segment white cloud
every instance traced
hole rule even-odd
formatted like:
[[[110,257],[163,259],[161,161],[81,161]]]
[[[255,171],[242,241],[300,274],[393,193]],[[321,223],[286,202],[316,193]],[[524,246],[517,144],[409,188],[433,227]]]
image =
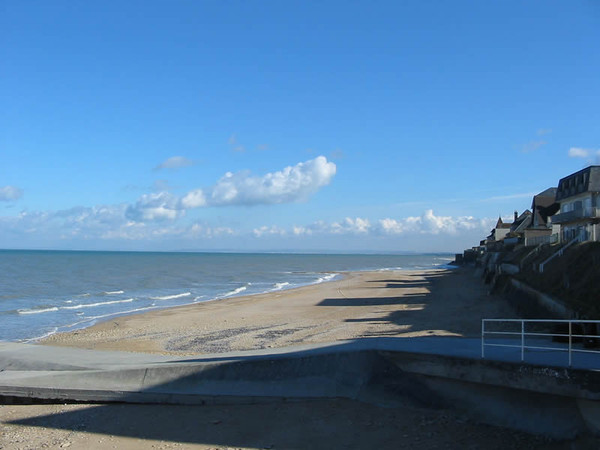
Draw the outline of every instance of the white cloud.
[[[588,149],[575,147],[571,147],[568,152],[568,156],[574,158],[580,158],[585,159],[587,163],[592,164],[600,164],[600,149]]]
[[[341,222],[335,222],[332,224],[330,229],[332,233],[337,234],[364,234],[369,232],[371,225],[368,219],[357,218],[354,219],[350,218],[346,218]]]
[[[231,147],[233,151],[240,152],[245,152],[245,147],[242,145],[240,145],[235,134],[234,134],[229,138],[228,142]]]
[[[125,205],[85,207],[78,207],[57,211],[20,212],[16,217],[0,217],[0,235],[6,238],[12,236],[22,242],[37,240],[41,242],[55,242],[74,239],[88,242],[99,241],[144,241],[158,243],[165,239],[176,239],[182,242],[192,242],[197,243],[199,239],[209,239],[221,237],[234,236],[237,232],[228,227],[214,227],[197,223],[178,226],[167,220],[160,220],[160,218],[168,219],[179,212],[173,212],[166,207],[168,203],[174,203],[163,196],[148,201],[135,211],[137,221],[126,216],[133,214],[131,206]],[[145,222],[142,216],[148,217]]]
[[[383,219],[379,221],[379,230],[384,234],[394,235],[405,234],[445,234],[454,235],[463,231],[470,231],[479,229],[483,232],[487,232],[493,221],[492,219],[478,219],[471,216],[454,217],[450,216],[436,216],[431,209],[425,211],[421,216],[415,217],[409,217],[397,220],[390,218]]]
[[[535,141],[532,141],[524,145],[521,150],[524,153],[529,153],[534,151],[547,144],[547,141],[543,140],[539,140]]]
[[[358,217],[354,218],[347,217],[341,221],[337,221],[330,223],[322,221],[318,221],[308,225],[296,225],[292,227],[292,234],[296,236],[327,235],[327,234],[336,235],[355,235],[360,234],[365,235],[371,232],[373,228],[369,220],[367,219]]]
[[[207,201],[202,189],[197,189],[187,193],[181,200],[181,204],[183,208],[188,209],[203,207],[207,205]]]
[[[568,156],[574,158],[587,158],[590,156],[591,150],[575,147],[571,147],[568,152]]]
[[[332,224],[321,221],[317,221],[311,224],[302,226],[296,225],[292,227],[292,233],[296,236],[305,236],[323,234],[334,234],[333,228],[341,229],[341,225],[336,222]]]
[[[292,231],[292,232],[295,236],[310,235],[314,232],[310,229],[306,227],[300,226],[293,226]]]
[[[402,234],[408,229],[406,221],[399,220],[388,218],[386,218],[379,221],[379,224],[383,232],[387,234]]]
[[[255,228],[253,231],[254,236],[259,237],[261,237],[265,235],[269,235],[273,236],[274,235],[283,236],[287,234],[287,232],[283,229],[276,226],[261,226],[263,227]]]
[[[173,220],[185,214],[185,211],[180,207],[180,203],[176,197],[167,192],[162,192],[151,194],[145,194],[133,205],[128,206],[125,212],[125,216],[129,219],[137,222],[154,221]]]
[[[278,204],[305,200],[311,195],[330,182],[336,172],[335,164],[327,161],[326,157],[320,156],[315,159],[299,163],[294,166],[287,167],[280,171],[269,173],[261,177],[253,176],[248,172],[227,173],[213,186],[207,189],[194,189],[179,198],[165,191],[151,194],[145,194],[134,204],[127,207],[125,215],[128,219],[138,222],[173,220],[183,216],[186,210],[212,206],[239,205]]]
[[[61,247],[60,242],[75,242],[84,247],[88,244],[101,248],[105,245],[145,248],[201,248],[205,245],[220,248],[236,248],[240,245],[258,246],[278,245],[283,237],[286,248],[305,248],[309,245],[326,248],[350,250],[371,248],[381,250],[390,248],[422,250],[440,250],[473,245],[489,233],[497,218],[479,219],[468,216],[436,216],[432,210],[426,210],[422,215],[399,218],[386,218],[376,221],[362,217],[348,217],[342,220],[329,222],[321,221],[284,228],[276,224],[268,224],[257,228],[239,229],[196,222],[181,223],[170,220],[183,215],[178,198],[165,193],[143,196],[135,205],[126,205],[79,207],[53,212],[23,212],[13,217],[0,217],[0,237],[4,237],[4,245],[10,246],[10,242],[48,243]]]
[[[310,196],[329,183],[336,173],[336,164],[329,162],[324,156],[320,156],[315,159],[299,163],[294,166],[287,167],[280,171],[269,173],[261,177],[253,176],[248,172],[241,172],[235,173],[227,172],[206,194],[202,193],[206,200],[205,205],[198,201],[199,206],[246,205],[269,204],[279,204],[306,200]],[[192,205],[192,200],[188,199],[187,204]],[[195,191],[186,194],[185,199]]]
[[[20,199],[23,195],[23,190],[17,187],[8,185],[9,186],[0,187],[0,201],[12,201]]]
[[[198,223],[194,223],[188,230],[186,230],[185,234],[195,238],[202,237],[211,239],[216,237],[229,236],[236,234],[236,233],[232,228],[226,227],[212,227],[204,225]]]
[[[155,180],[152,185],[152,190],[156,192],[167,191],[168,191],[174,188],[169,184],[168,180],[158,179],[160,180]]]
[[[191,166],[195,164],[193,161],[181,156],[175,156],[169,158],[161,163],[155,167],[155,170],[164,169],[176,169]]]
[[[500,200],[507,200],[523,198],[533,198],[533,196],[537,194],[533,192],[530,192],[526,193],[521,193],[498,196],[489,197],[481,200],[483,202],[495,201]]]

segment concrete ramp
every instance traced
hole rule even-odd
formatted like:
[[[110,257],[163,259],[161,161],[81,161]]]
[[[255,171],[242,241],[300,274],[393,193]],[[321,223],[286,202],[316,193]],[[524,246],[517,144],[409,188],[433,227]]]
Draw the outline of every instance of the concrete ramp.
[[[196,358],[176,358],[134,353],[93,351],[55,347],[8,343],[0,343],[0,395],[38,400],[107,401],[154,403],[199,403],[250,402],[300,398],[359,398],[372,382],[383,374],[395,372],[398,377],[399,370],[376,352],[356,341],[328,346],[299,347],[276,351],[261,351],[206,355]]]

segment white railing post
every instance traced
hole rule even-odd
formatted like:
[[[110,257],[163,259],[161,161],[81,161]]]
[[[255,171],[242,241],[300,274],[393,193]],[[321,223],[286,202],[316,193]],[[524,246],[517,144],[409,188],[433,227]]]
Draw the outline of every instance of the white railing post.
[[[484,349],[485,343],[484,345],[485,333],[485,319],[482,319],[482,323],[481,340],[481,358],[484,359],[485,357],[485,353]]]
[[[572,365],[572,323],[573,322],[569,321],[569,339],[568,344],[569,342],[568,349],[568,364],[570,368]]]
[[[521,359],[522,363],[524,361],[525,337],[524,328],[525,330],[525,321],[523,320],[521,320]]]

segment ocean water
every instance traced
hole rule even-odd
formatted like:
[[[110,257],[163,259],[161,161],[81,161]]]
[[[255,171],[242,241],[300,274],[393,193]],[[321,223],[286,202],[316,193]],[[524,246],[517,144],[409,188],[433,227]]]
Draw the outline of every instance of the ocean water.
[[[342,272],[366,270],[419,269],[430,268],[448,264],[453,258],[448,254],[404,255],[369,255],[192,253],[113,252],[0,250],[0,340],[31,341],[56,333],[83,328],[114,317],[158,309],[237,296],[275,291],[333,280]]]

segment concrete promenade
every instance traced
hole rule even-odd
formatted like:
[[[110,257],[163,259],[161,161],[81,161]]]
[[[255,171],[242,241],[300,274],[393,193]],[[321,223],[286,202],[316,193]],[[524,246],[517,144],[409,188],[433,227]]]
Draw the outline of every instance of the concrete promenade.
[[[4,342],[0,342],[0,397],[12,401],[58,401],[199,404],[227,404],[283,401],[312,398],[347,398],[389,406],[398,406],[408,399],[424,406],[449,405],[472,413],[481,421],[564,438],[599,429],[600,372],[594,369],[596,362],[589,358],[579,358],[580,367],[566,368],[564,355],[553,353],[529,355],[525,364],[520,362],[520,352],[496,347],[487,353],[495,359],[481,359],[481,340],[473,338],[426,337],[422,338],[377,338],[289,348],[214,354],[188,358],[124,352],[111,352]]]

